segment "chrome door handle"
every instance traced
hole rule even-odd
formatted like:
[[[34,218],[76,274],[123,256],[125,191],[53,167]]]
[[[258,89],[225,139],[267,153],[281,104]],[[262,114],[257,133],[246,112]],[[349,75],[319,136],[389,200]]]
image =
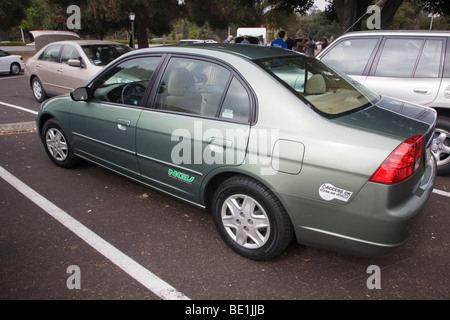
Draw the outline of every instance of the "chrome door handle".
[[[206,142],[207,143],[210,145],[221,146],[219,147],[227,148],[228,146],[228,148],[232,147],[232,141],[221,138],[220,138],[211,137],[207,139]]]
[[[122,130],[126,130],[126,128],[130,126],[131,122],[130,120],[124,119],[116,119],[116,123],[119,129]]]
[[[413,91],[420,94],[431,94],[432,90],[428,88],[415,88]]]

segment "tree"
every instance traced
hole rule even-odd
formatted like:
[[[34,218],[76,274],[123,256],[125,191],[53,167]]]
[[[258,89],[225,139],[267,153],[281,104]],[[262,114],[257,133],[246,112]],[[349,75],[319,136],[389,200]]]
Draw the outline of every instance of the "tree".
[[[4,30],[7,31],[13,27],[17,27],[21,22],[21,20],[26,18],[26,9],[30,6],[31,2],[30,0],[17,1],[15,0],[2,0],[0,3],[0,30]]]
[[[166,0],[162,1],[158,0],[133,0],[129,1],[124,1],[123,8],[129,11],[134,11],[136,14],[136,30],[139,49],[140,48],[148,47],[148,41],[147,30],[154,34],[160,35],[171,32],[171,24],[176,18],[181,17],[184,13],[184,3],[176,0]]]
[[[365,0],[328,0],[327,17],[331,20],[337,20],[339,23],[339,28],[341,33],[348,31],[358,31],[362,29],[361,21],[366,12],[368,6],[374,4],[378,5],[381,9],[381,29],[388,29],[390,26],[397,11],[405,0],[381,0],[377,1]],[[409,0],[412,2],[418,3],[425,11],[437,13],[444,15],[450,15],[450,2],[447,0]]]

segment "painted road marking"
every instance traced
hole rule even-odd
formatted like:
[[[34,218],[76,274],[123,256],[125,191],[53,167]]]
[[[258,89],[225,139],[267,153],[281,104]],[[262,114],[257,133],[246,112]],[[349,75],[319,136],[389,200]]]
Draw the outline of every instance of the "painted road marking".
[[[5,106],[17,109],[31,113],[37,115],[38,113],[37,111],[31,110],[26,108],[11,104],[3,102],[0,101],[0,104]]]
[[[443,191],[438,189],[433,189],[433,193],[439,194],[440,195],[445,196],[450,198],[450,192]]]
[[[2,178],[38,206],[49,214],[108,259],[119,267],[163,300],[189,300],[189,298],[177,290],[135,261],[103,239],[48,200],[39,194],[0,166],[0,177]]]

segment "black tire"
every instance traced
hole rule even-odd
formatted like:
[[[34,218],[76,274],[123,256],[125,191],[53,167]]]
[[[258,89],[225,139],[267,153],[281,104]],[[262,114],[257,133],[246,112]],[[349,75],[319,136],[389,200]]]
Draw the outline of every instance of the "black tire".
[[[78,162],[77,158],[74,154],[66,135],[58,122],[54,119],[49,119],[51,120],[46,121],[43,127],[42,132],[42,140],[45,147],[46,152],[49,157],[57,166],[65,168],[71,168],[75,166]]]
[[[32,80],[31,85],[32,92],[35,99],[39,102],[43,102],[47,97],[47,95],[43,87],[41,82],[38,77],[34,77]]]
[[[10,67],[10,74],[13,75],[18,75],[21,71],[21,69],[20,64],[16,63],[12,63]]]
[[[235,176],[223,182],[216,191],[212,203],[212,213],[217,230],[227,245],[231,247],[234,251],[247,258],[262,261],[272,259],[282,253],[293,239],[293,230],[291,222],[286,211],[279,200],[269,189],[259,182],[244,176]],[[236,210],[232,214],[232,206]]]
[[[432,144],[432,150],[437,162],[437,175],[446,175],[450,174],[450,118],[439,116],[437,120],[435,132]]]

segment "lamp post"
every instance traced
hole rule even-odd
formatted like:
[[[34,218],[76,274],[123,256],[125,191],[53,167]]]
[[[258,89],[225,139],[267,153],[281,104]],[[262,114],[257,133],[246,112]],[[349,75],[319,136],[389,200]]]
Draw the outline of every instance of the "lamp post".
[[[136,15],[135,13],[131,11],[129,14],[129,18],[131,22],[131,38],[132,48],[135,49],[134,33],[134,23]]]

